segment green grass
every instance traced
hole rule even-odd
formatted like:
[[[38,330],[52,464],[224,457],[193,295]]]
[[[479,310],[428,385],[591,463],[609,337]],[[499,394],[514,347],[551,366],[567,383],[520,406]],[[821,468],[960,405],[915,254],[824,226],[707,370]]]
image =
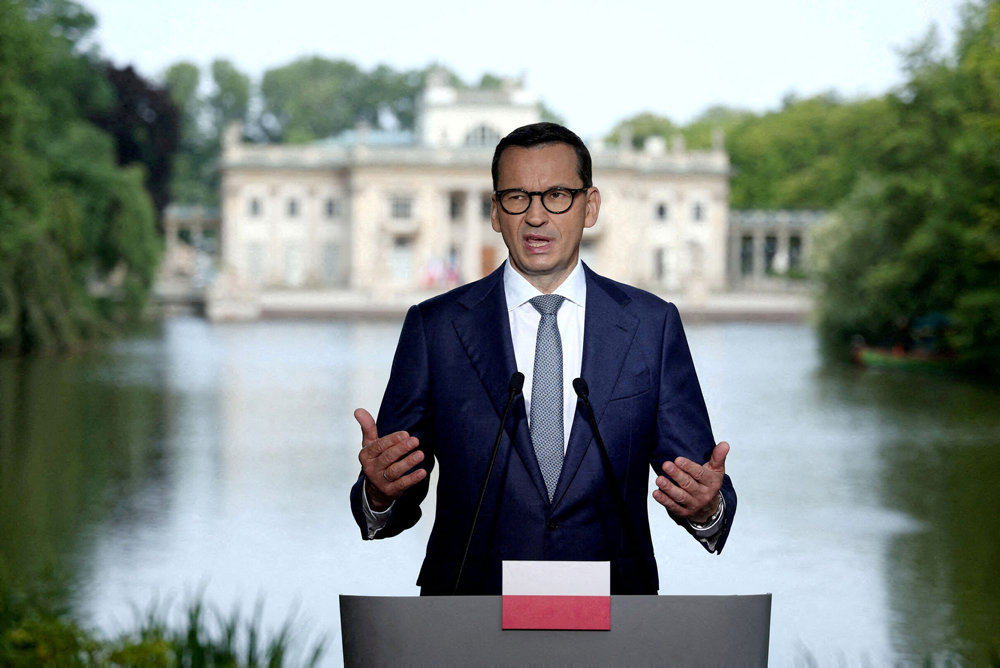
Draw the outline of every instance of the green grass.
[[[136,628],[113,638],[105,638],[81,626],[63,610],[53,607],[51,601],[60,599],[40,586],[33,592],[14,592],[0,580],[0,666],[98,666],[199,667],[316,666],[323,654],[326,643],[323,639],[302,649],[296,646],[301,640],[294,631],[294,620],[290,619],[275,633],[266,633],[261,621],[263,606],[259,601],[251,615],[244,615],[238,609],[227,615],[209,607],[199,598],[180,610],[179,620],[171,622],[171,607],[155,605],[137,620]]]

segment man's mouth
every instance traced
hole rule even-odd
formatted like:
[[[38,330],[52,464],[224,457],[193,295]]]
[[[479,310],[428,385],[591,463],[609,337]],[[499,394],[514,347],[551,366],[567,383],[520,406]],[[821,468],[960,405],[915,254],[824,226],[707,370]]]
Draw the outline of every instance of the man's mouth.
[[[543,248],[552,243],[552,239],[545,237],[533,235],[525,237],[524,242],[528,248],[537,249]]]

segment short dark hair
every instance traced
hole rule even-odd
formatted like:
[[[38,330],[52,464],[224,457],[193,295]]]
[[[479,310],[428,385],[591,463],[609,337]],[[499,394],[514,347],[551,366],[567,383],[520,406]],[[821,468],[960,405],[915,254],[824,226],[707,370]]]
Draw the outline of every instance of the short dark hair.
[[[576,153],[578,165],[578,173],[584,188],[592,187],[592,159],[589,151],[579,136],[570,130],[558,124],[549,122],[540,122],[517,128],[500,140],[496,147],[492,163],[492,177],[494,190],[498,188],[499,172],[499,164],[502,153],[511,146],[530,148],[556,143],[565,143],[572,147]]]

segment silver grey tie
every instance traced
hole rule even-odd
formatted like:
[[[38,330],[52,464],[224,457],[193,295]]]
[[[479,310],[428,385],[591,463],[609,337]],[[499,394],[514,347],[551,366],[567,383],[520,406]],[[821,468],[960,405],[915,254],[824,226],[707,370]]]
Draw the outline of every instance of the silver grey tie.
[[[564,300],[562,296],[551,294],[531,298],[530,303],[542,315],[537,332],[535,355],[533,370],[531,400],[530,431],[536,455],[551,501],[560,475],[564,454],[563,389],[562,347],[557,321],[557,313]]]

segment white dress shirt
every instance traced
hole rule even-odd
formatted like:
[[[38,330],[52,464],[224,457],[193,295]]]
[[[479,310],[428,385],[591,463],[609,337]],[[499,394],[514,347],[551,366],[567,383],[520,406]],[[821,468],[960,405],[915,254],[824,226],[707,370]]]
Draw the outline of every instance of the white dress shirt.
[[[586,295],[586,278],[580,261],[554,293],[566,298],[557,314],[557,322],[562,344],[563,370],[564,432],[564,453],[567,446],[572,424],[577,410],[577,397],[571,383],[581,375]],[[537,331],[542,316],[530,303],[530,299],[543,294],[508,264],[504,268],[504,286],[517,369],[525,375],[523,394],[527,416],[531,414],[531,393]]]

